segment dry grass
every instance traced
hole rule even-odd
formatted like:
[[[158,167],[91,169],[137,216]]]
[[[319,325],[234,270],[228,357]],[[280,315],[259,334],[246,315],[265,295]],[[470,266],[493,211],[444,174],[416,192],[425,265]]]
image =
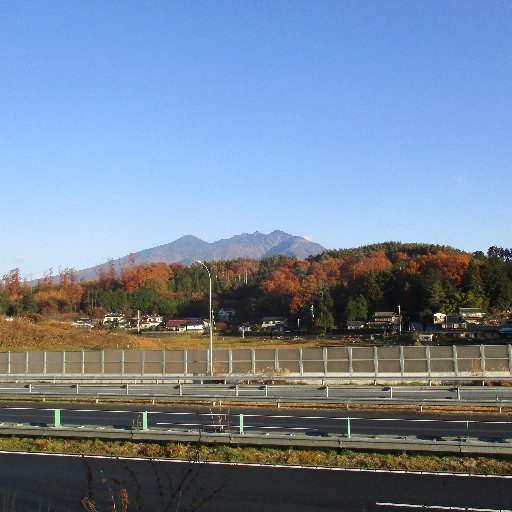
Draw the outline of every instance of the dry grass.
[[[11,322],[0,320],[0,351],[63,350],[98,349],[148,349],[159,348],[158,344],[153,340],[130,335],[98,330],[90,330],[74,327],[69,323],[50,322],[34,323],[27,320],[19,319]]]
[[[248,447],[240,448],[225,445],[201,446],[177,443],[109,442],[97,440],[37,439],[14,437],[0,438],[0,450],[16,451],[102,455],[128,457],[168,458],[172,459],[294,465],[332,467],[441,472],[508,475],[512,475],[512,457],[505,458],[411,454],[372,453],[356,452],[348,450],[332,450],[326,451],[318,450],[259,448]]]
[[[0,319],[0,351],[62,350],[115,349],[207,349],[209,345],[209,337],[205,335],[171,334],[166,332],[141,335],[126,334],[121,331],[117,332],[100,329],[93,329],[89,330],[72,326],[70,322],[47,322],[35,323],[22,319],[7,321]],[[253,337],[243,338],[215,335],[215,348],[310,348],[344,344],[343,340],[338,339],[334,340],[321,337],[317,339]]]

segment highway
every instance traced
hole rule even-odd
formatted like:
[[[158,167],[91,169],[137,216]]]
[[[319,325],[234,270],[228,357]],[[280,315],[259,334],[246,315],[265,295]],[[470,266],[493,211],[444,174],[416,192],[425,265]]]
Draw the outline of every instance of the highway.
[[[275,433],[302,434],[313,436],[376,436],[415,437],[419,439],[443,440],[472,438],[484,441],[510,441],[512,437],[512,418],[505,416],[493,416],[473,415],[469,416],[447,415],[438,416],[423,414],[336,410],[287,410],[263,409],[192,406],[186,407],[150,407],[147,416],[147,426],[150,431],[198,431],[202,432],[239,433],[241,420],[244,433]],[[142,428],[142,410],[129,405],[114,410],[104,406],[89,408],[67,405],[47,407],[41,405],[29,406],[19,403],[0,406],[0,426],[11,425],[26,425],[45,427],[54,425],[56,407],[60,412],[60,424],[64,427],[81,427],[86,426],[109,427],[126,430]]]
[[[363,386],[329,385],[325,386],[311,385],[264,385],[230,384],[126,384],[117,383],[89,384],[75,383],[71,384],[57,383],[0,383],[0,396],[33,396],[119,398],[125,399],[134,398],[170,399],[174,400],[213,399],[229,400],[304,401],[314,402],[319,401],[363,403],[380,402],[398,403],[451,402],[467,403],[486,402],[512,407],[512,387],[470,386]]]
[[[511,477],[497,477],[337,469],[179,462],[13,453],[1,453],[0,458],[1,492],[5,510],[61,512],[75,512],[79,510],[114,510],[111,503],[116,502],[117,510],[121,510],[121,499],[128,503],[128,510],[162,512],[166,510],[224,512],[255,511],[278,512],[340,511],[353,512],[391,512],[407,510],[494,512],[512,510]]]

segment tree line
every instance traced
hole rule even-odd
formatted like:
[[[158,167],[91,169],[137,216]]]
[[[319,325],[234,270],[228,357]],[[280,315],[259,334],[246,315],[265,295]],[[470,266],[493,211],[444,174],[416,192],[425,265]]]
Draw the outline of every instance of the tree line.
[[[421,317],[437,312],[456,313],[460,307],[473,307],[496,313],[508,311],[512,306],[512,250],[493,246],[486,252],[467,253],[447,246],[388,242],[351,249],[331,250],[305,260],[284,256],[274,256],[259,260],[243,259],[206,263],[211,272],[213,289],[213,308],[216,312],[220,306],[237,310],[237,322],[259,322],[263,316],[287,316],[327,331],[353,320],[366,320],[376,311],[396,311],[399,304],[404,312]],[[0,313],[7,315],[36,314],[49,317],[59,314],[82,314],[100,318],[107,310],[132,314],[138,310],[144,313],[158,313],[167,317],[208,316],[208,274],[202,266],[158,263],[136,265],[133,255],[125,266],[119,267],[111,259],[97,271],[97,279],[79,283],[75,269],[64,269],[54,276],[51,270],[35,284],[29,285],[16,267],[4,275],[0,285]]]

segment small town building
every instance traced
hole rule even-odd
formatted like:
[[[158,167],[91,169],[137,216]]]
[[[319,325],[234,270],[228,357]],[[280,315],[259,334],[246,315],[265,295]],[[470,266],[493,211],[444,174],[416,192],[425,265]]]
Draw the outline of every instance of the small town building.
[[[141,320],[140,323],[139,327],[142,329],[148,329],[162,325],[163,321],[163,317],[161,315],[153,314],[151,315],[144,315]]]
[[[358,320],[354,321],[348,321],[347,324],[347,329],[351,330],[355,330],[364,329],[366,325],[366,322]]]
[[[125,315],[121,313],[108,313],[104,315],[103,323],[104,326],[111,327],[123,326],[129,323],[129,319]]]
[[[202,319],[196,318],[186,318],[182,319],[176,319],[168,320],[165,324],[165,328],[170,331],[183,332],[187,331],[200,332],[204,331],[205,327],[205,323]]]
[[[367,324],[368,328],[373,329],[381,330],[385,331],[392,330],[400,326],[400,318],[398,314],[394,312],[375,312],[372,317],[372,320]]]
[[[433,314],[433,321],[434,325],[439,325],[443,324],[446,320],[447,316],[445,313],[438,312]]]
[[[232,321],[236,315],[236,310],[231,308],[220,308],[217,315],[217,320],[221,322],[229,323],[233,322]]]
[[[186,331],[186,320],[182,319],[171,319],[173,320],[168,320],[165,324],[165,328],[168,330],[172,331],[181,332]]]
[[[281,330],[288,327],[288,317],[264,317],[262,320],[261,328],[264,330],[274,331],[275,330]]]
[[[472,323],[478,324],[482,322],[485,316],[485,312],[481,309],[477,308],[459,308],[459,315],[461,319],[466,321]]]
[[[441,326],[443,330],[466,330],[469,323],[458,315],[447,315],[444,321]]]

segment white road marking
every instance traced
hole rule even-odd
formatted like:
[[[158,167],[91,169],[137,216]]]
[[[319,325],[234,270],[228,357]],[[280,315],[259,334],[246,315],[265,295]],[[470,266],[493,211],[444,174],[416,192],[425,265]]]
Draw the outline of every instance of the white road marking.
[[[158,425],[167,426],[171,425],[172,426],[182,426],[180,427],[187,426],[201,426],[201,424],[197,423],[173,423],[159,422],[155,424]]]
[[[157,458],[129,457],[123,456],[89,455],[63,454],[36,452],[17,452],[0,450],[0,455],[22,455],[46,457],[78,458],[82,459],[101,460],[152,461],[166,463],[194,464],[207,465],[272,468],[323,471],[330,471],[356,473],[401,474],[419,476],[430,476],[441,477],[499,479],[512,480],[512,475],[485,475],[462,473],[432,472],[376,469],[356,468],[347,468],[316,466],[282,465],[283,464],[262,464],[210,461],[195,461],[179,459]],[[512,512],[505,510],[503,512]]]
[[[35,408],[31,407],[6,407],[2,409],[13,410],[32,410]]]
[[[512,510],[508,509],[502,509],[480,508],[469,507],[459,506],[461,507],[454,506],[432,505],[412,504],[384,502],[381,503],[377,502],[376,506],[396,507],[401,509],[408,508],[424,510],[445,510],[450,511],[473,512],[512,512]]]
[[[160,412],[158,411],[153,414],[157,414],[174,415],[194,415],[197,413],[179,412]]]

